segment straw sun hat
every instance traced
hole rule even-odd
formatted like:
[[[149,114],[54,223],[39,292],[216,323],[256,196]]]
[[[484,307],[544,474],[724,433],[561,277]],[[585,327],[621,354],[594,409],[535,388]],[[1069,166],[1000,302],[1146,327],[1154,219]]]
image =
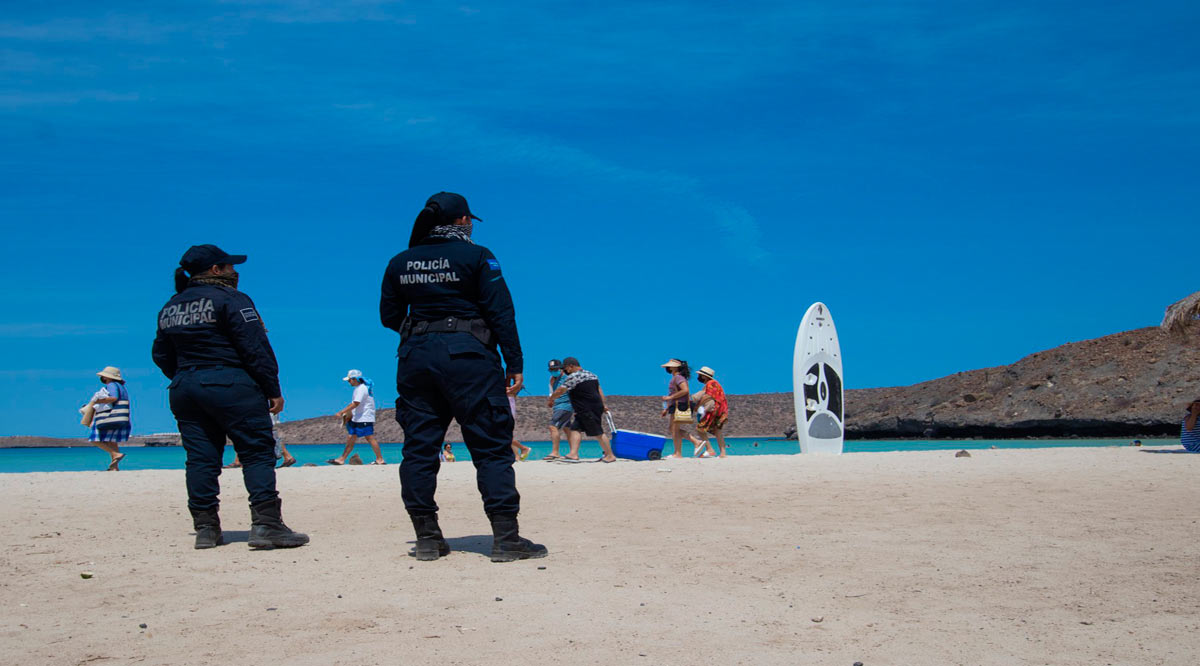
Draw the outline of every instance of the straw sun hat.
[[[715,378],[715,371],[707,366],[703,366],[697,371],[697,375],[702,375],[707,376],[711,378]]]
[[[677,368],[682,366],[682,363],[678,360],[672,359],[667,362],[661,365],[660,367],[667,368]]]
[[[101,371],[97,373],[98,376],[120,382],[124,382],[119,368],[112,366],[107,366]]]

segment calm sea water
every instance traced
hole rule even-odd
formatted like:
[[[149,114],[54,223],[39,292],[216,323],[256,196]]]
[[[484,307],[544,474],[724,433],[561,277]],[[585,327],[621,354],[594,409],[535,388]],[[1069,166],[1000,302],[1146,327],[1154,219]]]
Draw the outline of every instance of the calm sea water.
[[[1127,446],[1130,439],[1074,439],[1070,440],[1005,440],[929,441],[867,440],[846,442],[846,453],[867,452],[977,449],[1012,449]],[[0,473],[91,471],[106,469],[109,459],[106,453],[95,447],[64,447],[52,448],[0,449]],[[128,455],[121,463],[121,470],[160,469],[183,469],[186,456],[182,447],[123,447],[122,451]],[[730,455],[796,454],[799,450],[796,441],[760,438],[729,438]],[[298,464],[313,463],[324,465],[325,461],[340,454],[345,444],[289,445],[289,450],[298,460]],[[528,460],[539,460],[550,452],[551,445],[549,441],[524,442],[533,449]],[[398,463],[401,458],[401,445],[396,443],[381,444],[387,463]],[[600,457],[599,445],[594,441],[585,441],[581,449],[581,459]],[[361,440],[354,451],[367,463],[373,459],[370,447]],[[1142,440],[1146,446],[1166,446],[1180,443],[1175,439]],[[459,461],[470,460],[464,444],[455,444],[453,448]],[[233,447],[227,447],[225,457],[227,463],[233,460]],[[690,456],[689,445],[685,442],[685,456]]]

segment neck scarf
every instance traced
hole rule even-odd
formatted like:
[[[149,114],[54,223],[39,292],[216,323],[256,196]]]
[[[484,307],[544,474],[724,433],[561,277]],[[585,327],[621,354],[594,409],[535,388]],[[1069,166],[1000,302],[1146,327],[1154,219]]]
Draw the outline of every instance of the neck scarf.
[[[216,275],[212,274],[203,274],[189,278],[188,286],[207,285],[225,286],[236,290],[237,288],[240,275],[236,272]]]
[[[461,240],[470,243],[474,225],[440,225],[433,228],[426,237],[430,238],[440,238]]]
[[[368,388],[368,395],[373,397],[373,381],[365,377],[363,377],[358,380]]]

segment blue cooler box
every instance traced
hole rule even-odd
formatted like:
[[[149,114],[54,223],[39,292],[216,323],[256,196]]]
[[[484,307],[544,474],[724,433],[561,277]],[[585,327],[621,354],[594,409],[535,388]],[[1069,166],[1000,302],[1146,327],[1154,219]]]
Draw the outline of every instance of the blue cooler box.
[[[635,460],[661,460],[663,450],[667,442],[666,438],[658,435],[626,430],[615,430],[612,434],[612,446],[614,454],[620,458]]]

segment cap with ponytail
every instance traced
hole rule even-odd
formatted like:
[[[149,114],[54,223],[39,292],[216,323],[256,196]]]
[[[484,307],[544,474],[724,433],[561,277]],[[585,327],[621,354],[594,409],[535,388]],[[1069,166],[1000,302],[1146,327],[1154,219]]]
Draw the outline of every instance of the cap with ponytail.
[[[188,287],[189,279],[187,274],[184,268],[182,266],[175,268],[174,279],[176,293],[179,293]]]
[[[416,245],[425,238],[434,227],[444,224],[443,217],[440,205],[434,201],[430,201],[420,212],[414,222],[409,243],[410,248]]]

